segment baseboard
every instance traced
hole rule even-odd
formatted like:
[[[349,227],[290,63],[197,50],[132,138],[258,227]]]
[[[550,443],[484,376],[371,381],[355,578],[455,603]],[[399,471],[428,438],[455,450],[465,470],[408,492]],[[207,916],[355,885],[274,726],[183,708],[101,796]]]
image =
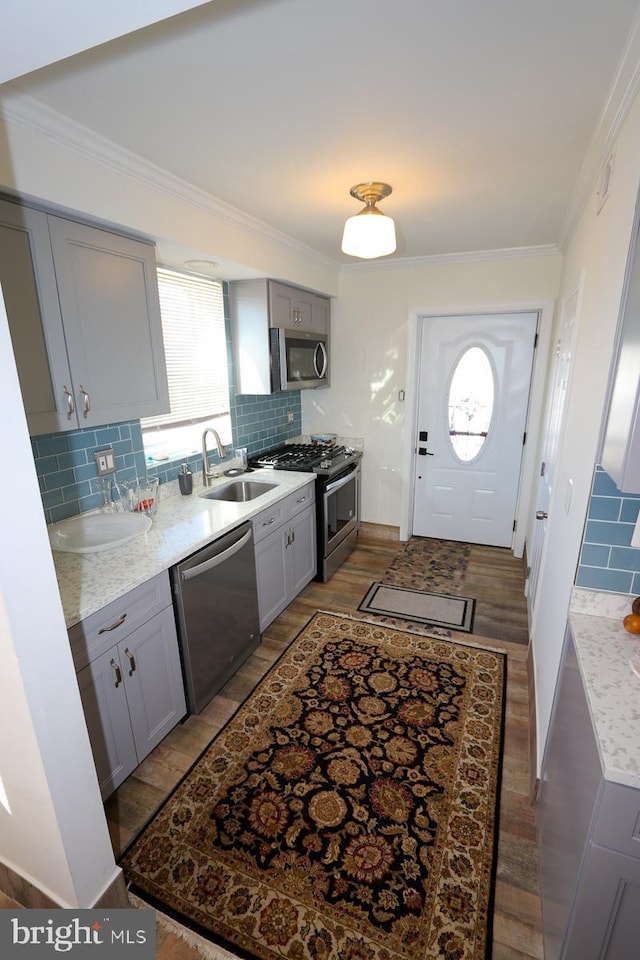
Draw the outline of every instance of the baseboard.
[[[61,905],[21,875],[4,864],[0,862],[0,890],[12,899],[26,908],[58,909]]]
[[[539,786],[539,780],[537,776],[537,735],[536,712],[535,683],[535,670],[533,656],[532,644],[529,642],[527,657],[528,718],[529,788],[529,801],[533,806],[537,801]]]
[[[61,905],[35,885],[7,866],[0,862],[0,891],[27,909],[60,909]],[[92,906],[96,908],[126,908],[130,906],[123,874],[119,869],[118,874]]]
[[[117,876],[106,889],[97,899],[92,908],[126,908],[130,907],[129,899],[123,872],[120,869]]]
[[[360,528],[361,534],[377,538],[399,542],[399,527],[369,522],[361,521]]]

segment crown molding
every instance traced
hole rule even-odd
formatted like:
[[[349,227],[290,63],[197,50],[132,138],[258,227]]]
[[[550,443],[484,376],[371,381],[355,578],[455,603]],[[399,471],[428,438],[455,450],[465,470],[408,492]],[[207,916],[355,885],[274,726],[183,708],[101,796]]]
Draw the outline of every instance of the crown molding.
[[[345,264],[340,269],[346,272],[370,268],[413,267],[441,263],[487,261],[529,257],[544,257],[560,255],[561,251],[557,245],[553,244],[516,247],[455,253],[449,253],[410,258],[400,258],[360,261],[362,262]]]
[[[168,197],[195,208],[208,215],[259,236],[267,241],[326,266],[336,268],[339,263],[264,222],[229,204],[93,131],[6,83],[0,93],[0,115],[12,124],[24,128],[137,183],[156,190]]]
[[[612,83],[608,97],[590,142],[575,185],[560,235],[559,246],[564,250],[584,211],[598,177],[606,160],[614,148],[615,141],[634,101],[640,87],[640,10],[636,16]]]

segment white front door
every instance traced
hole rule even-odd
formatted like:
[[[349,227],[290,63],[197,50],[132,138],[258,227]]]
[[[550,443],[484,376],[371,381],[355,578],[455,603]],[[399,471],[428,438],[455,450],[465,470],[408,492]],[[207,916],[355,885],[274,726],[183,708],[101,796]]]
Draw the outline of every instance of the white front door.
[[[582,280],[563,302],[559,338],[556,345],[553,369],[550,380],[550,395],[544,422],[541,459],[535,505],[536,519],[530,540],[527,545],[527,554],[530,568],[526,585],[529,623],[533,628],[536,605],[536,595],[543,554],[549,508],[555,477],[557,456],[563,427],[565,404],[571,370],[579,305],[582,287]],[[569,503],[565,502],[565,510],[569,510]],[[570,496],[570,486],[565,496]]]
[[[522,458],[533,353],[538,313],[522,313],[433,317],[421,317],[420,369],[414,483],[413,531],[414,535],[507,547],[511,547]]]

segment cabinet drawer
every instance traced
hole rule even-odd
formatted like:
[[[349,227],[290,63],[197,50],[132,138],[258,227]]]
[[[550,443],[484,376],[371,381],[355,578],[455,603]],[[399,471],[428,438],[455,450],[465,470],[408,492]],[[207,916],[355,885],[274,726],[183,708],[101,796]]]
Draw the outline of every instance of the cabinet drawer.
[[[640,790],[605,781],[593,834],[593,841],[598,844],[640,859]]]
[[[168,571],[164,571],[157,576],[135,588],[117,600],[112,602],[69,629],[69,639],[76,672],[109,649],[159,612],[171,604],[171,594]]]
[[[306,486],[288,495],[269,508],[263,511],[252,518],[252,523],[254,534],[254,543],[258,543],[270,533],[315,502],[315,481],[311,480]]]
[[[283,503],[283,512],[285,521],[295,516],[304,509],[315,503],[315,482],[311,482],[306,486],[287,496]]]
[[[284,500],[278,502],[268,509],[263,511],[252,518],[252,524],[254,535],[254,543],[258,543],[281,525],[284,521],[283,510]]]

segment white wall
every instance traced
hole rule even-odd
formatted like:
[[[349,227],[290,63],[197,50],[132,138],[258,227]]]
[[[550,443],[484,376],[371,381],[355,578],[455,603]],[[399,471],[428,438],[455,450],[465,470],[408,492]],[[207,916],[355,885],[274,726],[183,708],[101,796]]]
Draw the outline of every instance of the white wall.
[[[92,0],[91,4],[83,0],[58,0],[54,3],[45,3],[41,0],[20,0],[3,5],[0,41],[0,83],[17,77],[64,58],[208,1],[206,0],[135,0]]]
[[[570,239],[563,262],[560,299],[566,297],[583,269],[585,278],[571,383],[566,403],[565,427],[557,465],[556,481],[549,510],[548,534],[539,585],[543,599],[533,625],[533,647],[536,677],[539,760],[547,735],[569,602],[582,536],[606,395],[640,175],[640,97],[636,99],[617,137],[611,192],[600,214],[596,215],[595,189]],[[570,510],[564,510],[564,497],[570,478],[574,484]]]
[[[0,401],[4,462],[0,480],[0,716],[0,862],[35,885],[62,906],[91,906],[118,874],[112,852],[70,652],[21,397],[3,302],[0,294]]]
[[[307,433],[329,429],[342,436],[364,437],[365,447],[362,486],[362,520],[399,527],[407,471],[404,466],[407,402],[398,401],[398,391],[412,389],[407,380],[407,368],[411,366],[415,320],[420,314],[509,310],[517,305],[542,306],[556,298],[561,268],[561,254],[510,256],[470,260],[448,259],[368,264],[342,271],[339,297],[332,305],[331,388],[302,393],[303,430]]]

